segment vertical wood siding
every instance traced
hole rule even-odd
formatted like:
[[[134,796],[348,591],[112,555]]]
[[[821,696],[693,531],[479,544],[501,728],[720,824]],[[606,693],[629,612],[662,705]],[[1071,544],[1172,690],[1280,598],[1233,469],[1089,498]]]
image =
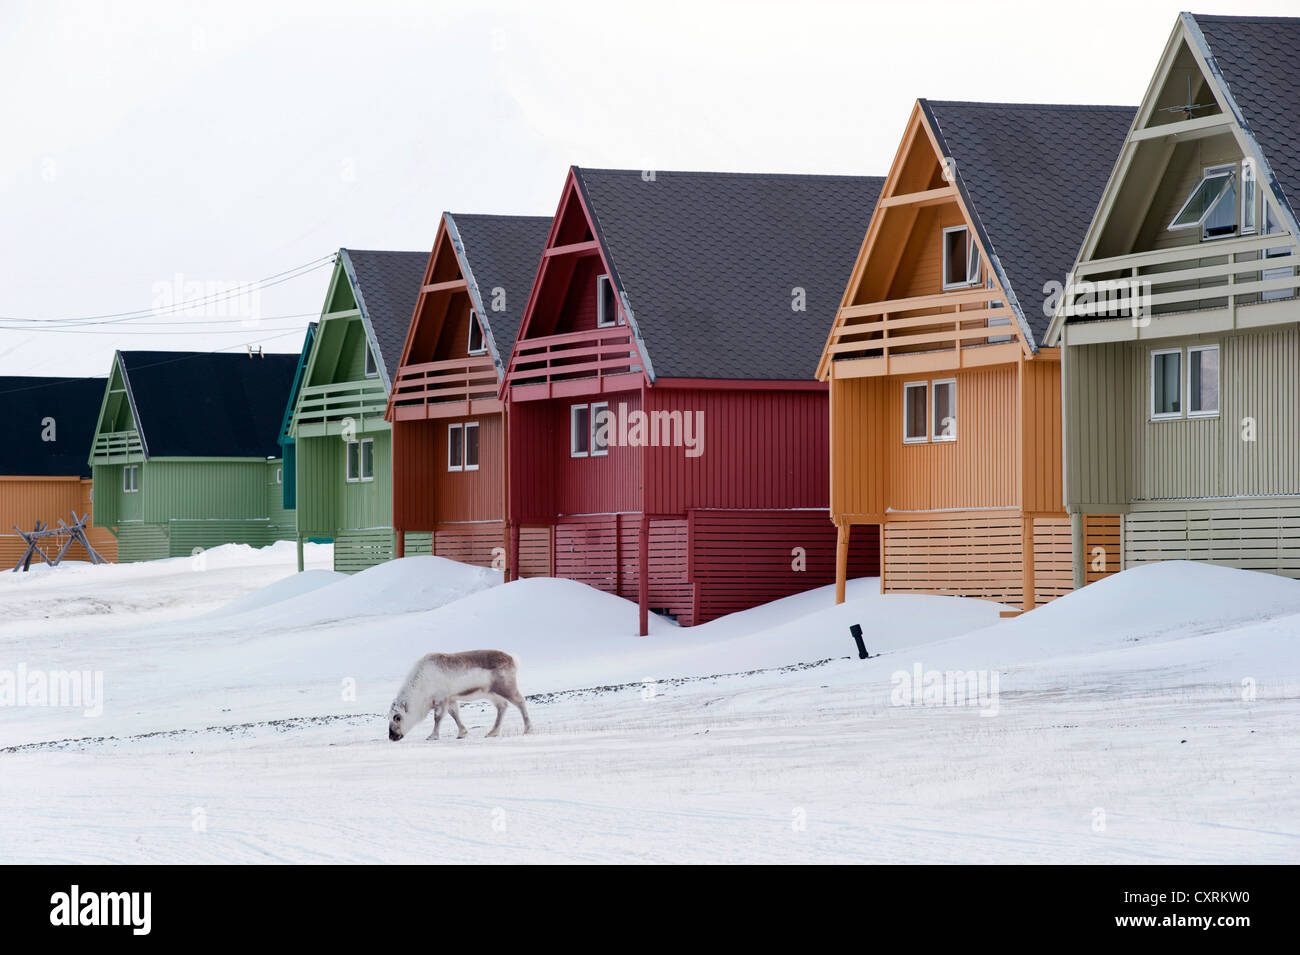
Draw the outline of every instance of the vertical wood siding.
[[[1068,394],[1064,435],[1067,446],[1066,467],[1070,509],[1091,505],[1123,507],[1132,495],[1132,446],[1141,424],[1137,416],[1141,405],[1132,384],[1137,371],[1134,348],[1122,342],[1068,348],[1065,377]]]

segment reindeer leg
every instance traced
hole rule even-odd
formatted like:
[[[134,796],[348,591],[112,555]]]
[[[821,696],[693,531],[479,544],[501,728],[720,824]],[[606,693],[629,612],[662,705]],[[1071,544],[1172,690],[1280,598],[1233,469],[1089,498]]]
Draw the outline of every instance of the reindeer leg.
[[[524,695],[515,688],[510,700],[519,710],[524,721],[525,733],[531,732],[532,726],[530,718],[527,709]]]
[[[494,694],[491,699],[496,709],[496,719],[494,724],[490,731],[485,735],[488,737],[494,737],[498,736],[507,706],[506,699]]]
[[[434,726],[433,731],[429,737],[430,740],[437,740],[439,737],[439,727],[447,707],[443,704],[435,703],[433,708],[434,718]]]
[[[459,712],[459,707],[458,702],[453,700],[448,705],[448,709],[458,728],[457,739],[465,738],[468,734],[468,731],[461,719]]]

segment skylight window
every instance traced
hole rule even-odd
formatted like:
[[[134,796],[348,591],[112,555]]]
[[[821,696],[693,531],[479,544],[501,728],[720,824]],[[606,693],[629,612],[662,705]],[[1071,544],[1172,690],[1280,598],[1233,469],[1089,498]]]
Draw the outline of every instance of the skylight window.
[[[1236,233],[1236,164],[1226,166],[1212,167],[1204,171],[1203,176],[1168,227],[1170,231],[1201,227],[1203,238],[1208,239]]]

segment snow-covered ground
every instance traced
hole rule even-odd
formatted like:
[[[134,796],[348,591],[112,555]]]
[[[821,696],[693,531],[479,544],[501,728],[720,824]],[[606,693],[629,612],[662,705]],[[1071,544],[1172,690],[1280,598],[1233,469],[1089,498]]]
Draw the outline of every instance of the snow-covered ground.
[[[1184,562],[1139,567],[1015,619],[999,618],[1000,605],[958,598],[879,596],[876,581],[856,581],[839,608],[825,588],[687,630],[656,618],[649,637],[635,637],[636,606],[568,580],[532,579],[501,586],[499,574],[427,556],[388,563],[351,578],[331,572],[329,547],[310,547],[306,574],[296,575],[292,545],[257,550],[231,545],[193,559],[0,575],[0,862],[541,861],[608,862],[1300,862],[1300,582]],[[513,652],[536,728],[528,737],[512,709],[500,739],[482,739],[492,714],[483,704],[465,707],[471,738],[427,741],[428,723],[398,745],[386,740],[386,709],[411,664],[423,653],[485,647]],[[3,696],[19,678],[38,681],[56,671],[86,671],[103,698],[57,707]],[[872,658],[860,661],[847,628],[861,623]],[[961,670],[964,676],[944,693],[943,673]]]

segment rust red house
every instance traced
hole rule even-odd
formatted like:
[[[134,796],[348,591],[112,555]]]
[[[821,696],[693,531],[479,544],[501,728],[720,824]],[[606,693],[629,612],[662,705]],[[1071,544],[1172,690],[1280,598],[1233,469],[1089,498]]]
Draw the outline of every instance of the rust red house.
[[[768,175],[573,169],[567,177],[501,390],[508,418],[508,510],[511,576],[529,572],[526,542],[543,532],[551,550],[549,572],[639,601],[643,635],[652,609],[691,625],[835,580],[836,534],[828,513],[828,386],[814,380],[826,324],[833,318],[883,181],[875,177]],[[853,576],[877,573],[877,542],[863,535],[849,558]]]
[[[505,566],[505,429],[503,405],[497,393],[552,219],[546,217],[443,214],[431,252],[384,415],[393,427],[393,513],[397,555],[431,553],[468,563]],[[544,533],[536,530],[522,539],[528,554],[524,570],[544,575],[549,569],[549,545]]]

